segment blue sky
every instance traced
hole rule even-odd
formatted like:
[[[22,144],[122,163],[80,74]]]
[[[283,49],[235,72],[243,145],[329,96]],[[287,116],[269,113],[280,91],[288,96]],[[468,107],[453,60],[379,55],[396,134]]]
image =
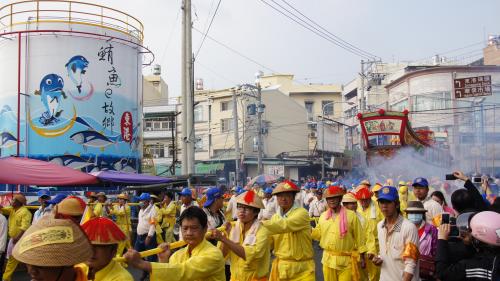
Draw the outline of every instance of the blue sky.
[[[341,1],[337,0],[285,0],[334,34],[364,50],[382,57],[385,62],[417,60],[459,48],[469,47],[442,55],[450,57],[478,56],[488,34],[500,34],[500,1],[491,0],[471,1],[449,0],[436,1],[429,0],[413,1],[391,0],[374,1],[362,0]],[[261,0],[223,0],[210,31],[209,35],[252,59],[277,72],[294,74],[300,83],[345,83],[353,79],[359,69],[360,58],[330,43],[291,21],[267,6]],[[145,25],[145,44],[156,54],[156,62],[162,65],[164,79],[169,84],[171,97],[180,95],[180,39],[181,17],[180,12],[181,0],[92,0],[88,2],[106,5],[129,13],[140,19]],[[252,82],[256,71],[260,69],[266,73],[270,72],[207,39],[197,59],[195,77],[204,79],[205,88],[231,87],[238,83]],[[194,27],[203,31],[219,0],[193,0],[193,15]],[[197,50],[202,35],[193,30],[193,50]],[[150,73],[150,69],[144,69],[145,74]],[[281,0],[274,0],[283,5]]]

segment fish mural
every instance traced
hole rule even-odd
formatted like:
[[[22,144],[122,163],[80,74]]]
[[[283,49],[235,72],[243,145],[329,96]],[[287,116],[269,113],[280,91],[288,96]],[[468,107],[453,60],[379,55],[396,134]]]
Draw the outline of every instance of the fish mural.
[[[3,113],[11,112],[13,111],[10,106],[6,105],[5,104],[0,112],[0,115],[5,114]]]
[[[99,148],[102,152],[108,146],[117,143],[117,140],[112,137],[105,136],[104,134],[97,132],[93,130],[86,130],[84,131],[80,131],[75,133],[70,136],[70,140],[71,140],[77,144],[81,144],[86,152],[88,147],[92,147]]]
[[[70,79],[75,85],[77,89],[80,94],[82,93],[82,75],[84,75],[89,65],[89,61],[84,57],[80,55],[77,55],[72,57],[65,66],[67,70],[68,76]]]
[[[60,116],[63,111],[61,107],[62,98],[66,99],[67,98],[63,90],[64,85],[64,81],[59,75],[55,74],[47,74],[41,81],[39,90],[36,90],[34,94],[41,96],[41,101],[45,109],[40,118],[40,123],[46,126],[54,124],[59,121],[58,117]]]
[[[133,161],[130,160],[125,158],[123,158],[113,164],[113,166],[114,170],[124,172],[132,173],[136,173],[138,171],[131,165],[133,165]]]
[[[76,170],[80,170],[87,167],[94,165],[94,163],[85,160],[78,155],[74,155],[66,154],[49,158],[49,162],[51,162],[59,165],[62,166],[68,167]],[[97,156],[96,159],[97,161]]]
[[[12,135],[11,133],[7,132],[2,132],[1,135],[0,149],[1,148],[3,149],[11,147],[17,144],[17,138]],[[20,142],[22,142],[21,140]]]

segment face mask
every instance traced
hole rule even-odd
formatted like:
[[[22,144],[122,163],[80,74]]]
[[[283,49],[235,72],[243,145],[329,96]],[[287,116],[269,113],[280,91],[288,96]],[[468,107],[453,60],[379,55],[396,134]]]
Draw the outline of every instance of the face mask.
[[[416,224],[420,224],[422,222],[423,218],[423,214],[419,214],[411,213],[409,214],[408,215],[408,221],[409,219],[412,223]]]

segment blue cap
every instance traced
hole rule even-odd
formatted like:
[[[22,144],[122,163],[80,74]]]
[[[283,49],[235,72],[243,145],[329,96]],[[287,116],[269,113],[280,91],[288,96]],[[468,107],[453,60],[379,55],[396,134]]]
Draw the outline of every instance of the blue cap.
[[[55,195],[51,200],[46,201],[47,204],[52,205],[52,204],[54,205],[59,204],[62,200],[66,198],[68,196],[65,194],[59,194]]]
[[[207,200],[203,205],[205,208],[208,207],[213,204],[215,200],[222,197],[223,195],[222,191],[218,188],[214,187],[212,188],[210,188],[206,193]]]
[[[271,187],[267,187],[264,191],[265,194],[272,194],[273,190]]]
[[[181,192],[180,191],[179,195],[184,196],[190,196],[190,197],[192,196],[192,192],[191,189],[186,187],[187,188],[183,188]]]
[[[40,197],[50,197],[50,191],[45,189],[41,189],[43,190],[39,190],[37,193],[37,195],[40,199]]]
[[[395,187],[391,186],[385,186],[381,189],[379,190],[378,195],[378,201],[382,200],[395,201],[399,199],[398,191]]]
[[[141,201],[147,201],[151,200],[151,197],[149,193],[142,193],[139,198],[138,200]]]
[[[413,182],[412,186],[424,187],[428,187],[429,185],[427,179],[426,179],[422,177],[417,177],[419,178],[416,178]]]
[[[245,189],[243,187],[239,187],[236,192],[237,192],[238,196],[239,195],[245,192]]]

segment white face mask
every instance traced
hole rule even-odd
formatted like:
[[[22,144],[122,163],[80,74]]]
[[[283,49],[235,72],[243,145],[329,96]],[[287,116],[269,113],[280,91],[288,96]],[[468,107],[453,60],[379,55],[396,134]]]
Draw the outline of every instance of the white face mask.
[[[423,218],[423,214],[419,213],[409,213],[408,216],[408,221],[409,219],[412,223],[416,224],[420,224],[422,222]]]

